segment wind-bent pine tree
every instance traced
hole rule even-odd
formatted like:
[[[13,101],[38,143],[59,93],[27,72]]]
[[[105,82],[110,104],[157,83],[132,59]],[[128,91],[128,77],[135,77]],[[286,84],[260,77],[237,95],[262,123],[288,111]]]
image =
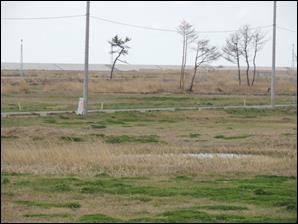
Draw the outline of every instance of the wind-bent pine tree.
[[[192,92],[192,90],[193,86],[197,71],[199,70],[199,68],[202,64],[211,62],[217,60],[221,55],[218,51],[217,47],[213,46],[209,46],[209,40],[198,40],[197,43],[196,50],[195,63],[194,68],[194,72],[191,81],[190,86],[188,90],[191,92]]]
[[[119,59],[121,55],[126,55],[128,54],[128,50],[130,47],[125,44],[131,40],[132,39],[127,37],[124,39],[123,40],[116,35],[116,36],[113,37],[111,41],[108,41],[111,46],[112,46],[114,50],[110,52],[111,54],[115,53],[119,53],[118,54],[113,63],[111,70],[110,77],[110,81],[112,78],[112,77],[114,69],[116,62],[121,59]]]
[[[255,31],[252,35],[252,45],[254,53],[253,58],[253,64],[254,68],[253,73],[253,77],[251,85],[252,86],[254,85],[256,72],[256,58],[257,54],[264,46],[266,42],[265,37],[265,33],[260,30],[255,30]]]
[[[234,64],[237,64],[238,73],[238,77],[239,87],[241,84],[241,79],[240,62],[240,58],[242,54],[242,52],[240,48],[240,36],[239,32],[236,32],[232,34],[226,40],[226,44],[222,49],[223,54],[222,55],[226,60]]]
[[[193,42],[197,39],[197,33],[196,31],[191,24],[185,21],[182,21],[179,26],[178,25],[177,31],[182,37],[183,38],[182,61],[181,68],[180,79],[179,88],[180,88],[184,90],[185,82],[185,68],[186,64],[188,45]]]

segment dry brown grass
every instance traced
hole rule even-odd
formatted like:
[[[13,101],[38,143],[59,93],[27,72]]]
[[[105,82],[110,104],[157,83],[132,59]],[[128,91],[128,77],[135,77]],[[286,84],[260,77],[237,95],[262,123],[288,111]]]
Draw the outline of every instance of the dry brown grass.
[[[138,71],[116,72],[113,80],[108,80],[108,72],[90,72],[90,81],[89,89],[91,92],[110,93],[150,93],[173,92],[175,93],[182,92],[178,87],[179,83],[179,71],[171,70],[167,71],[149,70]],[[200,71],[197,75],[193,89],[193,93],[252,93],[267,94],[270,86],[270,78],[256,78],[255,85],[250,87],[247,86],[244,72],[242,70],[242,84],[240,87],[238,83],[236,71],[232,70],[211,70],[207,71]],[[30,85],[41,85],[44,92],[55,91],[82,91],[82,87],[83,73],[78,71],[28,71],[26,74],[26,79]],[[277,84],[276,86],[278,94],[293,94],[297,92],[297,83],[288,77],[295,78],[294,72],[288,71],[277,71]],[[21,77],[13,77],[4,75],[1,79],[1,83],[6,85],[4,93],[12,93],[22,91],[10,85]],[[186,76],[186,88],[188,88],[192,75],[192,71],[188,69]]]
[[[38,144],[31,141],[14,142],[2,147],[1,166],[2,171],[27,172],[38,174],[66,174],[93,175],[103,170],[107,171],[114,176],[162,176],[188,174],[200,176],[217,175],[237,175],[243,173],[248,175],[263,174],[275,174],[291,176],[296,176],[297,158],[297,153],[295,149],[280,157],[274,157],[258,155],[247,158],[239,159],[225,159],[221,158],[205,159],[199,159],[181,156],[179,149],[172,146],[160,145],[150,146],[150,152],[144,153],[138,151],[138,145],[111,145],[98,142],[92,143],[76,143],[62,144],[51,142]],[[173,148],[172,153],[167,153]]]
[[[2,85],[2,82],[1,85],[1,94],[5,94],[18,93],[29,93],[29,85],[25,80],[21,79],[13,83],[9,84]]]

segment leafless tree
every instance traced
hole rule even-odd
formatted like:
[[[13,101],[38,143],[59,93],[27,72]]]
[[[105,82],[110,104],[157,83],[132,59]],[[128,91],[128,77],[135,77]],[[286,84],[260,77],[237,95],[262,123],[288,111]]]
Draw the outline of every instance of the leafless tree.
[[[123,40],[116,35],[116,36],[113,37],[111,41],[108,41],[111,46],[116,48],[117,49],[110,52],[111,54],[115,53],[119,53],[118,54],[114,61],[112,66],[110,75],[110,79],[112,79],[112,77],[115,65],[117,61],[120,61],[119,57],[122,55],[126,55],[128,54],[128,50],[130,47],[125,44],[131,40],[132,39],[127,37],[124,39]]]
[[[194,29],[192,25],[185,21],[182,21],[178,27],[177,30],[178,33],[182,36],[183,40],[183,50],[182,61],[180,79],[180,83],[179,87],[183,89],[184,89],[185,79],[185,70],[187,55],[188,45],[193,42],[197,39],[197,33],[195,29]]]
[[[265,35],[265,33],[260,30],[255,30],[253,34],[252,35],[252,43],[254,52],[253,59],[253,64],[254,68],[253,73],[253,79],[251,83],[252,87],[255,81],[256,69],[256,57],[258,52],[262,49],[266,42]]]
[[[250,58],[250,48],[252,40],[252,36],[250,27],[248,26],[250,25],[244,25],[244,26],[240,28],[241,40],[241,51],[244,53],[242,54],[245,59],[247,65],[246,72],[247,81],[247,85],[250,86],[249,72],[250,66],[249,62]]]
[[[236,33],[231,34],[229,38],[227,39],[226,40],[226,44],[222,49],[223,54],[222,55],[226,60],[234,64],[237,64],[238,72],[238,77],[239,85],[241,85],[241,81],[240,64],[240,57],[242,54],[242,52],[240,48],[240,42],[241,40],[239,32],[234,32]]]
[[[197,71],[202,64],[211,62],[217,60],[221,55],[218,51],[218,49],[214,46],[209,46],[209,40],[198,40],[197,43],[197,45],[195,49],[196,50],[196,54],[194,68],[194,72],[191,81],[189,89],[190,93],[192,90],[193,86]]]

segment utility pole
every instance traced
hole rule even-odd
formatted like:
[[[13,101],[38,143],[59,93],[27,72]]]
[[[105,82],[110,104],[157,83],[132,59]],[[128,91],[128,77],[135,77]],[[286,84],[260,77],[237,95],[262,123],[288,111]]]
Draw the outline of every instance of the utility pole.
[[[84,75],[84,79],[83,96],[84,102],[83,115],[86,116],[88,111],[88,107],[87,109],[88,103],[88,66],[89,48],[89,26],[90,8],[90,1],[87,1],[86,12],[86,26],[85,45],[85,58]]]
[[[20,63],[20,76],[24,76],[23,67],[23,39],[21,39],[21,48]]]
[[[272,69],[271,86],[271,105],[274,109],[275,105],[275,57],[276,39],[276,1],[274,1],[273,16],[273,38],[272,55]]]

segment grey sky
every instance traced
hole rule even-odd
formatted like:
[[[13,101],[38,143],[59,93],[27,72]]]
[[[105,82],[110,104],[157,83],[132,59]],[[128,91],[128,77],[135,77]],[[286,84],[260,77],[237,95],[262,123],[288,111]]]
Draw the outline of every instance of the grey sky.
[[[175,29],[183,19],[194,25],[198,31],[229,30],[237,29],[246,23],[253,27],[271,25],[272,21],[273,2],[267,1],[244,2],[246,1],[232,2],[223,1],[219,2],[186,2],[164,2],[160,1],[152,2],[123,2],[102,1],[96,2],[91,2],[91,15],[125,23],[167,29]],[[1,62],[18,62],[20,57],[20,39],[24,38],[24,62],[57,63],[84,63],[85,17],[43,20],[1,20]],[[181,38],[177,33],[145,30],[97,20],[90,18],[90,63],[110,63],[109,46],[107,41],[117,34],[121,36],[128,36],[132,38],[129,54],[124,59],[133,64],[168,64],[176,65],[180,64],[182,51]],[[85,14],[86,2],[74,1],[56,1],[48,2],[36,1],[6,2],[1,1],[1,17],[47,17]],[[291,66],[291,59],[292,43],[297,49],[297,32],[293,32],[277,29],[277,54],[276,58],[277,66]],[[277,1],[277,26],[288,28],[297,31],[297,1]],[[272,48],[272,29],[266,27],[268,42],[258,57],[257,62],[259,66],[270,66],[272,58],[271,54]],[[229,33],[203,33],[199,37],[210,39],[212,44],[222,48]],[[190,51],[188,57],[187,64],[193,64],[194,58],[194,52]],[[213,65],[231,65],[222,59],[218,61]]]

